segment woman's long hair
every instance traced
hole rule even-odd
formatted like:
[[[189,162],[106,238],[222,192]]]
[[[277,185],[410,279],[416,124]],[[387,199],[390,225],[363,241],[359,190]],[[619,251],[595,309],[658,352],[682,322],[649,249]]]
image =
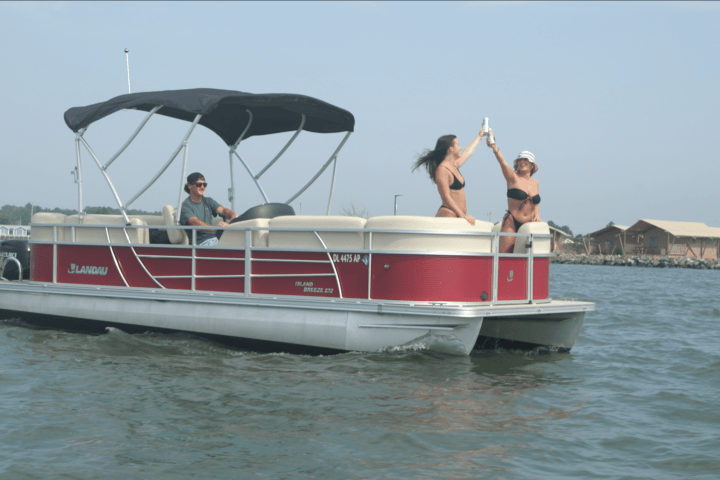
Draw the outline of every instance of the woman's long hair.
[[[422,155],[419,156],[412,169],[413,173],[417,168],[425,167],[432,181],[435,182],[435,173],[438,166],[445,158],[449,148],[457,137],[454,135],[444,135],[438,139],[434,150],[425,150]]]

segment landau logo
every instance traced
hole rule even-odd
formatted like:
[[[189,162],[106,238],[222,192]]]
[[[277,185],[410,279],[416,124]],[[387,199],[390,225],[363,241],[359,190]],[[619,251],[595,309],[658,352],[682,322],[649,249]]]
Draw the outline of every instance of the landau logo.
[[[106,275],[109,267],[85,266],[78,266],[73,263],[68,271],[69,274],[78,274],[101,275]]]

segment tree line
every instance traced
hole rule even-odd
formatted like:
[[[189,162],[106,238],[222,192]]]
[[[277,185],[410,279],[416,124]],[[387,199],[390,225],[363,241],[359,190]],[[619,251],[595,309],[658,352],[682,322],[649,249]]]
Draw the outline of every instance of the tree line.
[[[24,206],[4,205],[0,210],[0,225],[30,225],[31,213],[46,212],[70,215],[78,213],[76,209],[44,208],[38,205],[33,205],[29,202]],[[86,214],[114,214],[118,215],[122,212],[117,208],[93,206],[89,206],[84,209]],[[131,209],[126,212],[130,215],[162,215],[160,211],[152,212],[145,211],[143,210]]]

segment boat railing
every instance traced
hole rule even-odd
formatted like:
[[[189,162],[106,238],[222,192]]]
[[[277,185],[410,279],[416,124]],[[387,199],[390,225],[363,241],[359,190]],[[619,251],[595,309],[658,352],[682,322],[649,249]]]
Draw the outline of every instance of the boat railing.
[[[326,255],[333,270],[333,275],[337,280],[339,299],[333,297],[334,301],[345,299],[336,265],[339,255],[359,255],[368,268],[367,289],[367,300],[374,300],[371,294],[373,263],[373,257],[393,255],[405,256],[488,257],[492,258],[492,297],[480,302],[413,301],[412,304],[470,304],[489,305],[543,303],[551,302],[550,298],[533,299],[534,259],[552,257],[552,252],[535,253],[535,241],[542,239],[549,243],[552,234],[487,232],[440,230],[409,230],[366,228],[273,227],[265,226],[253,227],[213,226],[212,230],[244,232],[244,246],[216,246],[208,247],[196,245],[197,230],[209,230],[207,226],[88,224],[33,223],[34,232],[40,232],[42,228],[52,228],[52,239],[30,239],[30,245],[52,245],[52,281],[57,284],[58,272],[58,246],[75,245],[122,247],[130,248],[137,258],[173,258],[191,260],[191,273],[187,276],[179,276],[173,278],[189,278],[191,282],[190,290],[195,291],[198,278],[244,278],[244,292],[237,295],[248,297],[265,297],[269,295],[252,292],[252,278],[262,278],[262,274],[253,273],[252,264],[258,262],[281,261],[276,259],[259,258],[253,253],[266,252],[321,253]],[[380,234],[489,238],[491,246],[487,251],[463,251],[444,249],[373,248],[373,237]],[[498,275],[501,259],[526,259],[526,297],[519,300],[502,300],[498,298]],[[210,259],[197,253],[209,251],[243,251],[243,257],[232,258],[218,257],[209,258],[217,260],[244,261],[244,273],[235,275],[198,275],[197,270],[197,261]],[[317,248],[260,245],[253,245],[253,232],[263,233],[288,232],[313,234],[320,241]],[[192,235],[188,244],[157,244],[133,242],[131,238],[138,239],[141,235],[131,235],[127,231],[147,230],[153,228],[168,230],[182,230]],[[327,246],[322,237],[322,233],[339,233],[362,234],[365,239],[364,248],[346,248],[340,245]],[[499,253],[499,242],[501,237],[516,237],[516,242],[523,242],[523,253]],[[97,229],[104,230],[105,241],[76,241],[77,229]],[[138,254],[136,248],[177,250],[178,254],[162,255]],[[61,228],[69,232],[69,238],[59,241]],[[153,277],[157,287],[164,288],[158,280],[166,277]],[[122,241],[117,241],[118,232],[122,232]],[[304,261],[284,259],[283,262]],[[384,299],[382,303],[394,303]],[[144,265],[145,272],[152,277]],[[347,300],[358,301],[357,297]]]
[[[23,270],[22,263],[15,257],[0,257],[0,280],[8,280],[4,277],[6,266],[7,268],[8,263],[13,262],[15,263],[18,270],[18,279],[21,280],[23,279]]]

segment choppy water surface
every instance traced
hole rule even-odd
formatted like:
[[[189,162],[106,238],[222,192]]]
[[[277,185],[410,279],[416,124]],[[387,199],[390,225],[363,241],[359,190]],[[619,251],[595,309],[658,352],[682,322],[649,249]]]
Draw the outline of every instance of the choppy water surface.
[[[533,479],[544,478],[718,478],[720,474],[720,272],[569,265],[552,265],[551,295],[596,301],[597,311],[588,315],[578,342],[571,353],[481,352],[469,357],[454,357],[422,352],[356,353],[317,357],[238,350],[187,335],[129,335],[116,329],[99,336],[29,328],[19,320],[0,321],[0,479],[93,478],[111,479],[246,478],[398,479],[471,478]]]

